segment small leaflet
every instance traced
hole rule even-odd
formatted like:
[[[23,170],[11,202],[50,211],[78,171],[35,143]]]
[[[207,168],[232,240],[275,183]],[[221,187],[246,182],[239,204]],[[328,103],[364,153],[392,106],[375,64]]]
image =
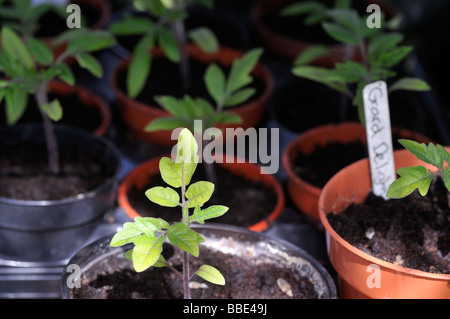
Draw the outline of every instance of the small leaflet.
[[[372,187],[374,194],[387,199],[386,194],[390,185],[396,178],[394,160],[390,118],[387,86],[384,81],[379,81],[366,85],[363,90],[363,94],[365,118],[369,160],[370,164]]]

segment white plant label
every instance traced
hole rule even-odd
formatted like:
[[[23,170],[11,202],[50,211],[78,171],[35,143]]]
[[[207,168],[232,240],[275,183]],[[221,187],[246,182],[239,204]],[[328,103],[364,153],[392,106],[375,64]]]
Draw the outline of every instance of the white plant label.
[[[389,108],[387,86],[384,81],[378,81],[373,83],[366,85],[363,90],[364,110],[365,114],[366,130],[370,168],[371,174],[372,188],[375,195],[381,196],[386,199],[386,194],[390,185],[396,178],[395,167],[393,153],[393,148]]]

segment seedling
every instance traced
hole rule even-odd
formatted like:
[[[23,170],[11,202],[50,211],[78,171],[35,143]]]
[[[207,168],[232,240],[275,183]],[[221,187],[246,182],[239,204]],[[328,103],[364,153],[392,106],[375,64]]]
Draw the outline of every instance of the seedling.
[[[175,161],[165,156],[160,160],[159,167],[162,178],[170,187],[157,186],[147,190],[145,194],[149,200],[159,205],[169,207],[179,207],[181,214],[181,221],[170,224],[161,218],[143,217],[136,217],[133,222],[126,222],[121,230],[115,234],[111,241],[112,248],[132,243],[135,246],[124,255],[132,260],[135,271],[141,272],[151,267],[167,267],[183,278],[184,296],[186,300],[190,298],[189,280],[196,275],[214,284],[225,285],[225,280],[220,271],[210,265],[201,265],[192,275],[190,271],[189,256],[199,257],[199,244],[206,240],[189,226],[194,223],[204,224],[205,220],[221,216],[228,211],[228,206],[214,205],[207,208],[202,208],[212,195],[214,191],[214,184],[204,181],[200,181],[189,185],[199,161],[198,150],[198,144],[190,131],[186,128],[180,132],[177,145],[177,153]],[[183,274],[179,273],[162,255],[163,243],[167,240],[183,251]],[[173,188],[180,188],[181,196],[177,191]],[[191,215],[188,209],[194,209]]]
[[[140,1],[140,9],[146,11],[150,17],[126,16],[123,20],[119,21],[111,26],[111,30],[116,36],[137,35],[141,37],[133,51],[133,57],[131,61],[127,75],[127,92],[130,97],[135,98],[142,90],[150,72],[152,57],[149,51],[158,43],[170,61],[179,64],[180,76],[182,83],[182,87],[187,90],[190,86],[190,68],[185,47],[188,38],[206,52],[212,53],[217,51],[218,47],[218,42],[213,32],[209,29],[205,27],[200,27],[186,32],[183,20],[188,16],[187,7],[192,4],[199,3],[212,8],[213,0],[173,0],[169,1],[161,0],[148,0],[146,1]]]
[[[304,16],[304,23],[306,26],[310,26],[319,24],[324,21],[328,18],[327,12],[329,8],[324,4],[319,1],[299,1],[288,5],[281,10],[281,16]],[[335,9],[349,9],[351,6],[352,0],[336,0],[333,7]]]
[[[417,189],[422,196],[425,196],[428,192],[431,183],[434,177],[439,176],[443,177],[444,185],[450,193],[450,167],[448,166],[450,163],[450,155],[445,148],[438,144],[429,143],[428,145],[410,140],[401,139],[399,142],[403,146],[420,160],[432,165],[438,169],[435,172],[422,166],[406,167],[400,168],[396,171],[400,177],[391,184],[387,193],[387,196],[391,198],[402,198],[407,196]]]
[[[324,84],[349,97],[357,108],[359,118],[362,124],[365,125],[364,109],[362,91],[367,84],[381,80],[386,81],[396,75],[394,68],[411,52],[412,47],[399,45],[403,40],[403,35],[397,32],[387,32],[381,28],[368,28],[365,20],[354,9],[332,9],[327,11],[327,15],[330,20],[322,22],[323,29],[334,39],[343,44],[351,47],[359,52],[362,62],[347,60],[341,63],[336,63],[333,69],[313,66],[307,64],[329,52],[325,46],[315,45],[303,51],[294,62],[293,73],[298,76]],[[426,82],[417,78],[406,77],[397,80],[389,86],[389,92],[400,90],[425,91],[430,89]]]
[[[102,77],[102,68],[100,63],[89,53],[108,47],[114,43],[114,38],[108,33],[104,31],[89,32],[82,29],[76,29],[62,35],[55,43],[56,45],[60,41],[68,41],[64,52],[55,58],[50,47],[40,40],[31,36],[22,38],[8,26],[4,26],[1,30],[2,46],[0,52],[0,72],[4,73],[4,77],[0,81],[0,101],[5,101],[7,123],[12,126],[22,117],[28,105],[29,94],[34,96],[43,119],[49,158],[49,170],[54,174],[59,174],[59,157],[57,144],[52,121],[59,121],[63,115],[63,110],[58,99],[48,100],[47,86],[49,81],[53,79],[59,79],[71,85],[75,83],[74,75],[65,61],[69,57],[73,57],[78,61],[79,65],[98,77]]]
[[[208,100],[201,98],[193,98],[187,95],[179,99],[169,96],[164,96],[156,97],[156,101],[167,111],[171,114],[171,116],[159,118],[149,123],[145,128],[146,131],[167,130],[172,130],[182,127],[186,127],[196,134],[203,137],[205,132],[195,132],[195,120],[203,120],[202,128],[206,129],[214,126],[218,124],[223,124],[240,123],[242,120],[239,115],[224,110],[224,109],[238,105],[246,101],[255,94],[255,89],[247,86],[254,80],[250,73],[251,73],[263,51],[262,49],[253,49],[240,58],[234,60],[228,78],[222,69],[214,63],[208,66],[204,76],[204,80],[207,90],[215,104],[214,107]],[[216,182],[215,170],[208,163],[205,167],[208,180],[214,183]],[[205,143],[202,143],[203,147],[207,147]]]

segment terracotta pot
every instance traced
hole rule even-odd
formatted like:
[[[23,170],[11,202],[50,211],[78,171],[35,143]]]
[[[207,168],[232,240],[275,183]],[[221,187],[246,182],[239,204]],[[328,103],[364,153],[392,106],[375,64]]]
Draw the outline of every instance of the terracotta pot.
[[[271,188],[275,193],[277,197],[277,201],[273,210],[268,214],[267,218],[256,223],[248,227],[251,231],[261,232],[269,228],[274,221],[280,216],[284,208],[285,202],[284,194],[281,186],[272,174],[260,174],[260,166],[248,162],[242,163],[237,163],[235,158],[229,158],[218,164],[233,174],[246,178],[253,181],[261,181]],[[134,188],[141,189],[145,187],[153,177],[159,175],[159,162],[162,157],[157,157],[143,163],[134,169],[122,182],[119,187],[118,194],[118,204],[126,213],[132,219],[141,215],[131,206],[128,196],[129,190]]]
[[[200,245],[200,253],[198,259],[208,260],[214,258],[211,264],[218,267],[224,273],[228,271],[227,267],[240,263],[246,270],[244,274],[239,274],[239,278],[245,282],[247,277],[261,278],[261,285],[267,285],[270,277],[266,272],[274,271],[278,276],[289,275],[294,299],[299,297],[294,292],[300,288],[300,279],[307,277],[313,285],[318,299],[336,299],[337,295],[335,283],[330,275],[318,261],[298,247],[290,243],[272,238],[260,233],[253,232],[241,227],[208,223],[204,225],[192,225],[193,229],[200,234],[206,241]],[[97,278],[99,274],[107,275],[127,269],[132,269],[131,261],[123,257],[123,253],[131,246],[111,247],[110,243],[113,235],[108,235],[85,247],[77,252],[65,266],[60,283],[62,298],[71,299],[106,298],[102,288],[98,289],[88,283]],[[250,284],[242,292],[241,288],[231,284],[223,288],[229,288],[229,293],[237,298],[247,299],[259,294],[264,298],[274,298],[275,286],[268,294],[266,289],[262,289],[258,283],[254,285]],[[215,287],[210,287],[203,292],[199,289],[191,289],[192,298],[216,298],[214,294]],[[74,284],[73,264],[80,267],[80,286],[78,289]],[[164,289],[168,296],[176,295],[176,283],[172,283]],[[172,262],[180,252],[177,248],[168,261]],[[231,275],[225,275],[228,284],[232,281]],[[159,271],[153,267],[144,272]],[[158,286],[162,284],[157,280],[151,284]],[[220,258],[222,263],[218,266],[216,258]],[[142,298],[139,293],[132,298]],[[263,266],[265,273],[258,271]],[[231,298],[226,296],[217,298]],[[223,262],[226,258],[227,262]]]
[[[326,230],[326,239],[329,258],[339,277],[340,293],[342,298],[415,298],[419,299],[426,298],[450,298],[450,275],[429,273],[404,267],[378,259],[357,249],[345,240],[331,228],[326,216],[331,212],[339,213],[352,203],[359,203],[363,202],[371,188],[371,182],[368,159],[363,159],[343,169],[328,182],[321,193],[318,206],[320,219]],[[394,158],[396,169],[401,167],[423,165],[431,170],[435,168],[418,160],[406,150],[394,151]],[[381,280],[380,287],[370,288],[367,284],[368,277],[373,273],[369,269],[375,265],[379,267]]]
[[[160,117],[171,116],[168,112],[157,106],[147,105],[129,97],[118,85],[118,78],[126,76],[126,71],[131,60],[131,56],[118,64],[112,74],[112,86],[117,99],[118,107],[125,122],[137,138],[160,145],[171,146],[176,143],[176,138],[171,139],[171,131],[165,131],[145,132],[144,129],[147,124]],[[241,127],[245,129],[256,126],[262,118],[265,108],[266,103],[273,89],[273,80],[268,70],[262,64],[257,64],[251,75],[260,79],[264,85],[264,92],[257,99],[233,108],[228,109],[229,111],[239,115],[243,121],[240,125],[236,125],[217,126],[220,128],[234,128]],[[230,48],[221,48],[218,53],[212,54],[207,54],[197,47],[193,45],[186,45],[187,52],[190,57],[205,64],[209,64],[214,62],[224,66],[231,66],[232,62],[244,53]],[[163,52],[158,48],[152,51],[153,59],[164,58]]]
[[[276,32],[272,30],[263,23],[263,19],[264,15],[270,12],[275,12],[293,1],[291,0],[257,0],[251,10],[251,17],[258,33],[265,46],[282,58],[292,62],[304,50],[310,46],[320,43],[312,43],[291,38],[291,37]],[[328,44],[330,53],[314,61],[315,65],[326,67],[333,67],[336,62],[341,62],[345,59],[360,60],[361,58],[359,51],[352,47],[343,45],[342,43]],[[392,16],[392,8],[388,7],[384,1],[371,1],[371,3],[377,3],[381,6],[382,10]]]
[[[318,227],[322,228],[319,217],[319,212],[317,206],[322,189],[299,177],[293,170],[293,164],[299,153],[307,154],[311,154],[317,146],[326,146],[327,144],[336,142],[343,143],[358,142],[367,143],[365,130],[361,124],[356,122],[345,122],[340,124],[331,124],[319,126],[303,133],[289,143],[282,155],[282,163],[287,175],[287,186],[290,197],[299,210],[306,215],[309,220]],[[427,143],[433,140],[405,129],[395,127],[392,129],[393,133],[404,138],[414,139],[419,142],[423,142]]]

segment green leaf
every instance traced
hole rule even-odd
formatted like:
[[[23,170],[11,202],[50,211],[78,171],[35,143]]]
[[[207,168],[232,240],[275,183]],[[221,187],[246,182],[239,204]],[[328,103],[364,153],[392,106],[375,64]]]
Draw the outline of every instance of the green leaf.
[[[43,65],[50,65],[53,60],[54,57],[52,52],[45,43],[37,39],[33,38],[28,38],[26,44],[27,42],[27,45],[28,49],[37,62]]]
[[[399,139],[398,142],[419,159],[440,169],[443,167],[443,163],[444,159],[439,149],[433,144],[429,143],[427,148],[426,143],[419,143],[415,141],[411,140],[403,139]]]
[[[217,285],[225,285],[225,279],[221,273],[220,272],[220,271],[213,267],[208,265],[202,265],[195,273],[195,274],[209,282],[210,282]]]
[[[391,85],[388,92],[392,92],[396,90],[400,90],[419,91],[426,91],[430,90],[430,88],[428,84],[424,81],[420,79],[416,78],[401,78]]]
[[[303,2],[295,2],[283,8],[280,12],[282,16],[293,16],[311,13],[312,12],[326,12],[327,9],[326,6],[319,2],[313,1],[305,1]]]
[[[169,228],[169,224],[164,220],[160,218],[146,217],[136,217],[135,220],[136,225],[144,232],[149,236],[155,236],[155,232],[160,231],[160,230]]]
[[[204,81],[206,85],[207,89],[209,93],[217,104],[222,104],[224,99],[225,91],[225,81],[226,83],[225,75],[221,68],[213,63],[208,66],[204,76]]]
[[[166,267],[167,263],[167,262],[163,255],[162,254],[158,257],[160,258],[153,264],[153,267],[160,268]]]
[[[82,28],[83,29],[74,29],[72,33],[70,33],[69,39],[68,50],[74,54],[77,54],[81,52],[92,52],[97,51],[108,48],[115,44],[116,41],[112,34],[104,30],[93,31],[91,30],[88,31]]]
[[[175,163],[172,159],[167,157],[162,157],[159,163],[159,167],[161,174],[161,176],[165,182],[171,186],[176,188],[181,187],[182,184],[187,185],[189,184],[194,173],[197,165],[197,163]]]
[[[127,75],[127,90],[128,94],[131,98],[135,98],[142,90],[146,82],[148,76],[150,72],[151,64],[151,56],[149,52],[145,48],[141,48],[137,47],[134,52],[134,55],[130,63]]]
[[[327,54],[329,54],[329,50],[326,46],[322,45],[311,45],[300,53],[294,61],[293,64],[295,66],[304,65],[308,64],[321,57]]]
[[[335,78],[329,77],[332,70],[320,67],[308,66],[297,66],[292,69],[293,74],[297,76],[302,77],[326,85],[335,90],[341,93],[349,94],[349,92],[346,84],[340,80],[334,77]]]
[[[111,247],[117,247],[122,246],[126,244],[131,243],[140,236],[141,236],[143,232],[142,230],[136,223],[132,222],[126,222],[125,224],[124,222],[122,229],[115,234],[110,243]]]
[[[166,28],[160,28],[157,34],[157,37],[158,41],[166,55],[169,60],[173,62],[179,62],[180,60],[180,55],[178,49],[177,42],[173,34]]]
[[[167,231],[167,235],[170,242],[182,250],[191,254],[197,258],[199,254],[199,239],[196,232],[192,230],[188,226],[183,223],[176,223],[171,225]]]
[[[226,89],[227,94],[230,94],[236,90],[242,88],[246,85],[252,82],[252,78],[250,74],[256,65],[259,59],[263,52],[262,48],[256,48],[248,52],[240,58],[234,60],[227,82]]]
[[[424,167],[420,166],[413,167],[404,167],[397,170],[400,177],[391,184],[386,195],[391,198],[402,198],[412,193],[415,189],[419,189],[420,194],[424,197],[428,191],[433,175],[429,175],[427,171]]]
[[[165,187],[158,186],[147,190],[145,193],[148,199],[157,204],[162,206],[169,207],[175,207],[179,205],[180,201],[180,197],[178,193],[176,191],[169,187],[163,188]]]
[[[25,45],[18,35],[12,30],[8,27],[4,26],[1,31],[1,37],[3,50],[13,59],[18,60],[22,66],[26,69],[30,70],[34,69],[34,63],[32,58]]]
[[[56,76],[57,77],[66,83],[72,86],[75,84],[75,78],[73,73],[71,69],[64,63],[60,63],[55,65],[50,69],[54,69]]]
[[[184,107],[184,103],[180,100],[172,96],[156,96],[154,99],[163,109],[167,111],[174,116],[180,118],[187,118],[188,114]]]
[[[219,217],[223,215],[227,212],[229,208],[225,206],[218,205],[214,205],[202,210],[201,211],[200,206],[196,206],[193,214],[189,218],[191,223],[196,222],[202,224],[204,224],[205,220]]]
[[[336,63],[334,69],[330,70],[326,78],[331,81],[335,80],[346,83],[355,83],[363,80],[367,72],[363,64],[348,60],[342,63]]]
[[[25,111],[27,106],[28,100],[28,93],[22,90],[16,86],[10,86],[7,90],[5,97],[6,107],[6,116],[8,125],[12,125],[16,123],[21,118]]]
[[[80,66],[81,67],[87,70],[92,74],[98,78],[102,78],[103,72],[101,64],[97,61],[95,57],[90,54],[86,53],[79,53],[75,55],[76,59]]]
[[[63,109],[58,99],[53,100],[47,104],[40,105],[40,106],[42,110],[51,120],[55,121],[55,122],[60,120],[63,116]]]
[[[449,192],[450,192],[450,166],[446,166],[443,170],[442,175],[443,181],[444,179],[444,184]]]
[[[327,33],[329,35],[334,39],[340,42],[356,46],[358,45],[358,38],[356,35],[346,28],[337,24],[335,24],[328,22],[324,22],[323,21],[322,26]]]
[[[215,123],[222,124],[237,124],[242,123],[242,118],[237,114],[225,111],[223,111],[215,116]]]
[[[189,129],[185,128],[181,130],[179,136],[177,146],[175,163],[183,163],[184,165],[189,164],[194,164],[196,165],[199,161],[199,155],[197,154],[198,150],[198,145],[194,137]]]
[[[403,46],[394,49],[390,51],[381,53],[380,55],[379,62],[382,66],[386,68],[390,68],[396,65],[400,62],[412,51],[413,47],[409,46]]]
[[[188,190],[187,190],[185,195],[186,197],[189,201],[189,207],[201,206],[208,201],[211,197],[214,191],[214,184],[210,182],[203,181],[199,181],[189,186]]]
[[[219,45],[218,41],[215,35],[209,28],[204,27],[200,27],[195,29],[191,29],[188,33],[189,38],[198,46],[204,51],[208,53],[214,53],[218,51]]]
[[[135,247],[133,248],[132,255],[133,265],[136,272],[141,272],[147,269],[152,266],[158,261],[160,256],[163,249],[163,244],[165,240],[164,236],[155,237],[151,237],[144,235],[134,240]]]
[[[171,117],[161,117],[152,121],[145,126],[144,131],[150,132],[155,131],[162,130],[171,131],[180,127],[186,127],[190,124],[187,120]]]
[[[250,88],[245,88],[235,92],[227,97],[224,103],[224,107],[229,107],[239,105],[247,101],[255,94],[256,90],[255,88],[249,87]]]
[[[401,41],[403,41],[404,36],[399,33],[389,33],[387,34],[381,33],[371,40],[369,45],[368,54],[371,61],[375,61],[379,59],[380,54],[384,52],[393,50]]]
[[[133,35],[139,35],[144,34],[150,30],[154,27],[154,23],[150,19],[143,17],[138,17],[127,15],[125,18],[113,24],[110,28],[110,30],[113,34],[122,36]]]

